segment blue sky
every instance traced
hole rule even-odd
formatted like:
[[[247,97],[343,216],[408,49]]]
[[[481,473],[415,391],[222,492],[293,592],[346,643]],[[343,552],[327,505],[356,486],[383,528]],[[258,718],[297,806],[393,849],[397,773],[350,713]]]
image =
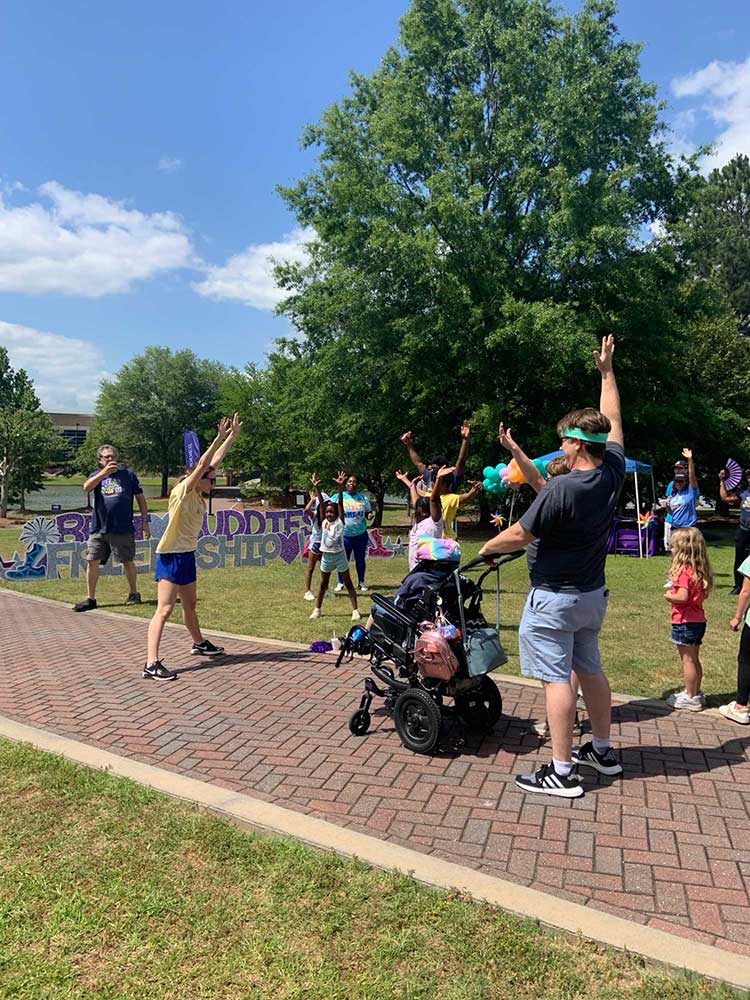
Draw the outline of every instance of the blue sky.
[[[287,332],[286,320],[273,316],[274,292],[267,257],[300,254],[295,222],[273,189],[302,175],[313,162],[298,146],[302,128],[347,91],[349,70],[370,73],[396,36],[408,0],[279,0],[275,3],[217,0],[209,5],[192,0],[95,4],[81,0],[7,0],[0,12],[2,55],[0,62],[0,133],[4,137],[0,176],[0,344],[8,347],[12,363],[30,371],[46,408],[91,411],[100,380],[150,343],[190,349],[236,366],[263,359],[274,338]],[[618,22],[625,38],[643,41],[642,73],[658,85],[679,151],[707,141],[718,141],[717,164],[750,149],[750,5],[744,0],[715,0],[710,4],[668,0],[621,0]]]

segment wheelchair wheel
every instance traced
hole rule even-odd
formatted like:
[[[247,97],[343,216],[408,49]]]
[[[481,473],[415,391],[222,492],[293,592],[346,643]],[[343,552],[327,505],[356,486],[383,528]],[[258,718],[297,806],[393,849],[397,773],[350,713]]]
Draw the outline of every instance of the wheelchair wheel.
[[[404,746],[412,752],[426,754],[431,752],[438,743],[441,729],[441,712],[439,707],[427,692],[418,688],[410,688],[399,695],[394,707],[394,724]]]
[[[486,674],[477,687],[466,692],[455,695],[455,707],[458,715],[469,729],[486,732],[490,731],[502,715],[502,697],[496,685]]]
[[[349,721],[349,729],[352,734],[358,736],[365,735],[369,729],[371,721],[370,713],[364,709],[359,709],[352,714]]]

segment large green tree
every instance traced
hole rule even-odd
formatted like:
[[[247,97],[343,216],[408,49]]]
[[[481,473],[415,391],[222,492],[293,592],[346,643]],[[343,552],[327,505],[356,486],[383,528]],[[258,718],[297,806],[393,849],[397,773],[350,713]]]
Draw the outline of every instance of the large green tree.
[[[281,191],[300,223],[314,232],[307,265],[284,265],[276,274],[290,295],[280,308],[305,336],[300,344],[285,350],[286,358],[311,373],[304,400],[322,392],[335,415],[329,433],[343,435],[346,422],[367,414],[389,447],[407,425],[419,433],[425,447],[451,448],[455,429],[470,411],[477,417],[476,449],[491,458],[497,417],[509,420],[532,449],[551,447],[555,420],[565,409],[597,398],[591,352],[603,330],[618,334],[618,367],[628,419],[629,446],[656,458],[673,454],[686,430],[725,443],[737,422],[723,413],[706,412],[707,428],[689,422],[695,390],[683,377],[694,348],[689,331],[724,323],[722,300],[695,284],[677,250],[666,241],[644,242],[645,227],[681,213],[696,186],[694,162],[675,163],[666,152],[654,89],[639,76],[639,47],[622,39],[616,28],[614,0],[586,0],[575,17],[542,0],[414,0],[402,21],[400,40],[371,77],[352,76],[351,92],[305,132],[304,144],[320,151],[317,167],[299,183]],[[316,372],[330,381],[314,385]],[[362,441],[362,423],[351,439]]]
[[[103,383],[96,405],[95,422],[89,437],[100,444],[104,439],[115,446],[140,470],[161,473],[161,495],[167,494],[169,476],[184,466],[183,434],[185,430],[194,430],[205,437],[212,435],[221,385],[226,373],[224,367],[216,362],[199,359],[192,351],[185,349],[173,352],[166,347],[148,347],[143,353],[134,357],[117,372],[115,381]]]
[[[711,172],[685,217],[677,221],[671,234],[677,239],[690,267],[704,280],[715,282],[726,296],[736,316],[738,326],[743,334],[750,335],[750,157],[739,153],[726,165]]]
[[[62,437],[42,410],[31,380],[23,369],[15,370],[11,367],[7,349],[0,347],[0,517],[6,517],[10,499],[18,501],[23,508],[26,493],[41,489],[43,485],[43,474],[54,455],[66,447]]]

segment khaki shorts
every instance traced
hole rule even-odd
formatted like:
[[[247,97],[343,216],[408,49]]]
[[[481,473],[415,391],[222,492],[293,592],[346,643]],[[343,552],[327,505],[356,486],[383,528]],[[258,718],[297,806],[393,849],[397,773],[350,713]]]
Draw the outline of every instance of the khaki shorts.
[[[136,554],[136,550],[134,533],[115,534],[109,533],[96,533],[89,536],[87,544],[87,561],[99,561],[103,564],[107,563],[111,554],[114,554],[115,558],[122,563],[133,562]]]

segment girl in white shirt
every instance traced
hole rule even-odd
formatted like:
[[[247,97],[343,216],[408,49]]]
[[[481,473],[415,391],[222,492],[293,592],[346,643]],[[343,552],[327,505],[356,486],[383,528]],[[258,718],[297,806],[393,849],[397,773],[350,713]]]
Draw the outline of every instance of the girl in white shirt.
[[[321,527],[320,551],[321,555],[321,580],[315,608],[309,618],[314,619],[322,617],[322,603],[329,584],[331,573],[335,571],[340,574],[352,604],[352,621],[360,620],[361,616],[357,604],[357,595],[349,571],[349,566],[344,547],[344,530],[345,518],[343,497],[346,474],[341,470],[335,481],[338,487],[338,496],[337,503],[330,500],[319,504],[316,514]]]

